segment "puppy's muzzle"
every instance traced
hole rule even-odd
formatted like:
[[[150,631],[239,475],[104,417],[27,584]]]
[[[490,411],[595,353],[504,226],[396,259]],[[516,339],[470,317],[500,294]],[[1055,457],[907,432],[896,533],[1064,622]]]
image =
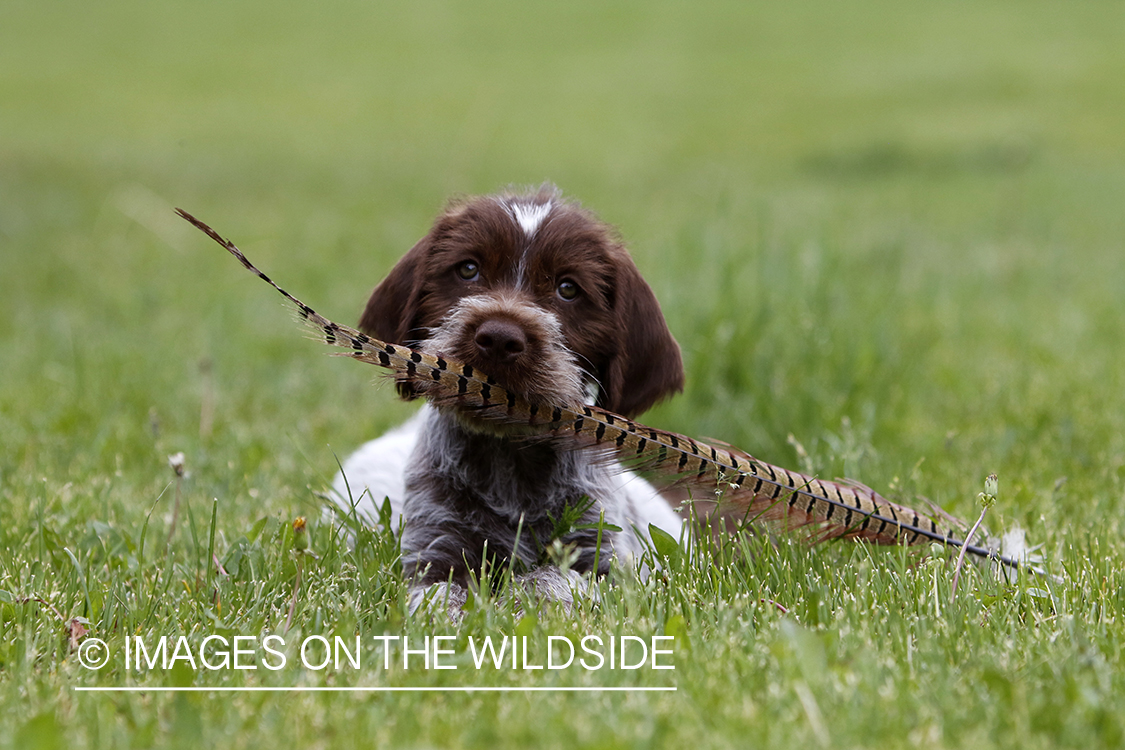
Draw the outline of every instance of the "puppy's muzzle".
[[[559,319],[554,313],[515,294],[501,292],[475,295],[461,299],[423,344],[423,349],[465,362],[495,378],[500,384],[534,403],[567,404],[580,403],[585,395],[584,376],[572,352],[567,348]]]

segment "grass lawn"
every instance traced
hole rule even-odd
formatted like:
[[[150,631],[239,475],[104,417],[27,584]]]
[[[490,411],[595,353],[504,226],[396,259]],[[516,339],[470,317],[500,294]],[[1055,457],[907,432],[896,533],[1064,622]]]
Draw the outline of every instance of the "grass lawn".
[[[417,3],[392,7],[360,2],[40,3],[12,0],[0,19],[0,748],[237,747],[1120,747],[1125,741],[1125,116],[1125,6],[1117,2],[747,3]],[[684,394],[644,416],[650,425],[728,441],[768,461],[829,477],[850,476],[900,499],[924,496],[963,517],[975,517],[985,474],[999,473],[1000,497],[987,522],[994,531],[1022,525],[1058,578],[997,580],[971,566],[952,598],[953,555],[748,536],[672,560],[646,582],[625,571],[573,616],[549,608],[522,618],[505,601],[478,599],[460,626],[406,617],[393,537],[360,528],[353,550],[321,515],[322,493],[343,455],[411,413],[369,367],[324,356],[264,285],[171,212],[180,205],[231,237],[267,273],[329,317],[354,323],[371,288],[420,235],[448,196],[552,181],[620,228],[683,347],[689,380]],[[472,649],[486,636],[528,638],[533,665],[551,636],[673,638],[672,670],[474,668]],[[124,648],[183,635],[194,648],[207,636],[285,637],[282,669],[133,669]],[[675,692],[77,692],[76,686],[187,687],[676,687]],[[448,671],[382,662],[374,647],[378,636],[446,637]],[[363,638],[363,666],[316,669],[298,663],[303,638]],[[81,667],[63,624],[77,617],[113,654],[100,672]],[[316,560],[291,554],[294,517],[307,516]],[[188,475],[177,483],[167,456],[183,451]]]

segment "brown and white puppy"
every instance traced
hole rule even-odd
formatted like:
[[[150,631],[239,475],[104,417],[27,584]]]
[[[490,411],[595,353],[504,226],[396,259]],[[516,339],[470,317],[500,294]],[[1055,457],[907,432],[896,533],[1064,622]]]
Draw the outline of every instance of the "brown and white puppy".
[[[360,329],[383,340],[410,345],[472,365],[533,403],[586,401],[631,418],[682,387],[684,375],[678,346],[668,330],[655,297],[612,230],[548,185],[534,193],[481,197],[453,202],[373,292],[360,321]],[[451,411],[425,406],[414,420],[358,449],[345,463],[334,484],[339,505],[373,522],[384,497],[390,499],[394,525],[403,517],[402,547],[404,570],[413,582],[412,609],[422,602],[427,589],[435,585],[452,613],[459,609],[482,565],[510,564],[526,588],[567,603],[583,572],[607,573],[613,557],[639,555],[651,522],[679,538],[681,519],[649,484],[599,453],[526,438],[503,428],[476,424]],[[596,524],[601,513],[619,532],[603,530],[601,551],[596,528],[572,529],[559,540],[577,553],[566,575],[549,563],[546,548],[566,507],[578,507],[593,500],[579,525]],[[414,397],[408,384],[399,387],[403,397]]]

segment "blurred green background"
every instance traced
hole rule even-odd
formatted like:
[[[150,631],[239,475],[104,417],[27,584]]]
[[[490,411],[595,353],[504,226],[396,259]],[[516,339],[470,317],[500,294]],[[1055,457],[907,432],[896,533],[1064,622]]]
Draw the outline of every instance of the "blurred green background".
[[[1118,2],[578,2],[551,4],[496,2],[37,2],[6,0],[0,8],[0,508],[5,546],[19,547],[48,519],[61,549],[94,517],[135,534],[170,477],[165,456],[183,450],[192,476],[189,497],[221,500],[220,535],[245,529],[262,514],[317,516],[318,497],[341,456],[410,413],[370,369],[327,357],[300,333],[275,295],[171,211],[182,206],[230,237],[270,276],[330,318],[354,323],[371,288],[426,229],[448,197],[552,181],[620,229],[685,351],[687,391],[644,418],[653,425],[728,441],[770,461],[831,476],[848,475],[897,496],[926,495],[958,514],[971,515],[983,475],[998,471],[1002,489],[993,527],[1020,523],[1050,551],[1078,550],[1119,562],[1125,502],[1125,253],[1125,4]]]
[[[661,426],[721,438],[779,462],[799,460],[786,438],[792,432],[819,471],[852,473],[884,485],[922,460],[935,475],[919,490],[956,505],[989,469],[1015,482],[1024,506],[1059,477],[1120,467],[1125,151],[1125,72],[1120,3],[572,3],[544,6],[498,3],[29,3],[16,0],[0,11],[0,360],[4,476],[141,469],[166,450],[215,451],[232,431],[267,464],[309,454],[300,472],[332,473],[331,448],[340,454],[406,414],[388,390],[368,387],[374,373],[327,358],[296,335],[268,293],[170,211],[181,205],[216,226],[287,287],[334,318],[354,322],[369,290],[419,236],[449,196],[552,181],[618,227],[660,298],[689,363],[687,394],[649,416]],[[848,466],[840,450],[816,449],[832,440],[866,444],[867,464]],[[214,397],[215,429],[199,437],[204,390]]]

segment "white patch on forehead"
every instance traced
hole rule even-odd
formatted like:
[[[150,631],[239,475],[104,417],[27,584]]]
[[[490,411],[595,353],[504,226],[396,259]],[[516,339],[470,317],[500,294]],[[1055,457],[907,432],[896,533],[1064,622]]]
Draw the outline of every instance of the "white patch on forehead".
[[[522,229],[528,238],[532,239],[543,221],[553,208],[552,203],[549,201],[541,204],[531,204],[514,202],[509,203],[506,207],[510,214]]]

